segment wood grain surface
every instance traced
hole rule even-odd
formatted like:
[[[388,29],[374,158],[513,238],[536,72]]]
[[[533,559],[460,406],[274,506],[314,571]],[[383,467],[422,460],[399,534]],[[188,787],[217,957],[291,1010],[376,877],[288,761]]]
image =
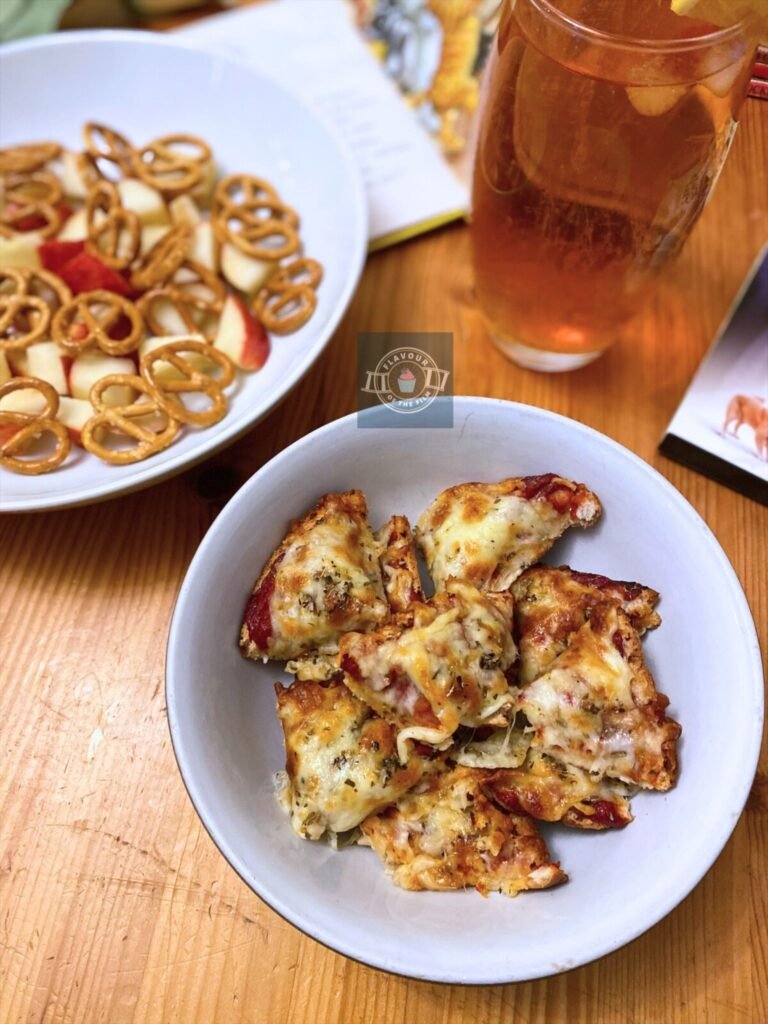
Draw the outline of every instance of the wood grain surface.
[[[249,891],[214,848],[188,800],[173,758],[164,711],[163,653],[174,599],[192,554],[224,503],[246,478],[294,439],[355,408],[355,341],[358,330],[443,330],[455,332],[456,392],[516,399],[569,415],[603,431],[652,463],[690,500],[718,536],[745,589],[765,648],[768,625],[768,510],[657,455],[657,443],[759,247],[768,237],[768,103],[750,100],[718,190],[657,298],[621,344],[585,370],[557,377],[518,370],[490,346],[473,303],[466,228],[456,226],[371,257],[351,309],[313,372],[274,413],[235,446],[180,477],[130,497],[70,512],[0,517],[0,759],[0,1023],[122,1024],[126,1022],[237,1022],[306,1024],[415,1021],[422,1024],[764,1024],[768,1019],[768,782],[765,751],[746,811],[718,861],[690,896],[653,930],[596,963],[547,980],[486,988],[446,987],[397,979],[347,960],[298,933]],[[691,813],[707,813],[705,793]]]

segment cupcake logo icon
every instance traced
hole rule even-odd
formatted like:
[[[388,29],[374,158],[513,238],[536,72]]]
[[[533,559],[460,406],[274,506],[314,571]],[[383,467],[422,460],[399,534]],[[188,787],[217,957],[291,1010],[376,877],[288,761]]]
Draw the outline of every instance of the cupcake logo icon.
[[[417,378],[409,368],[405,368],[399,374],[397,382],[400,393],[405,394],[411,394],[414,392]]]
[[[417,347],[390,350],[378,362],[374,370],[366,370],[366,380],[361,390],[366,394],[375,394],[381,403],[397,413],[408,415],[421,411],[429,405],[446,390],[450,372],[439,367],[431,354]]]

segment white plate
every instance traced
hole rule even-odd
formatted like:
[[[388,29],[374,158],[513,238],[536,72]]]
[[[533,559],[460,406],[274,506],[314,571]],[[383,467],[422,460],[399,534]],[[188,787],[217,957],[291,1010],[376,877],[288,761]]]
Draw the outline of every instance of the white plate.
[[[454,429],[359,430],[354,415],[327,425],[282,452],[246,483],[214,522],[190,565],[174,612],[167,657],[167,707],[175,752],[191,798],[212,838],[243,880],[281,915],[324,944],[373,966],[420,979],[459,983],[496,983],[530,979],[569,969],[616,949],[655,924],[690,892],[720,853],[741,813],[755,769],[761,734],[763,691],[758,645],[747,603],[724,553],[702,519],[670,484],[631,452],[581,424],[525,405],[475,398],[457,398]],[[374,526],[398,511],[414,518],[443,487],[460,482],[552,471],[589,483],[604,501],[605,516],[593,531],[572,530],[551,552],[548,561],[649,584],[661,591],[663,624],[643,644],[660,689],[670,695],[672,715],[683,724],[679,782],[669,794],[645,793],[633,798],[635,821],[622,831],[593,833],[548,827],[545,835],[571,880],[557,889],[484,899],[476,893],[407,893],[392,886],[374,852],[360,847],[340,852],[296,838],[272,795],[272,774],[283,766],[282,736],[274,709],[275,667],[242,660],[236,642],[245,602],[262,564],[283,535],[290,517],[302,514],[322,492],[358,487],[367,493]]]
[[[318,308],[308,324],[293,335],[273,339],[272,353],[263,370],[255,374],[240,374],[228,415],[211,429],[186,431],[169,449],[142,463],[114,468],[79,450],[61,470],[37,478],[1,473],[0,511],[21,511],[83,504],[134,490],[178,472],[230,443],[261,419],[308,371],[332,335],[354,292],[364,262],[367,236],[366,204],[358,173],[333,132],[297,98],[278,85],[245,66],[157,36],[136,32],[75,32],[12,44],[0,49],[0,146],[38,139],[52,139],[80,149],[82,124],[88,120],[103,121],[121,130],[138,143],[175,130],[199,134],[212,145],[221,172],[243,171],[268,179],[300,214],[306,253],[324,264],[325,276],[318,293]]]

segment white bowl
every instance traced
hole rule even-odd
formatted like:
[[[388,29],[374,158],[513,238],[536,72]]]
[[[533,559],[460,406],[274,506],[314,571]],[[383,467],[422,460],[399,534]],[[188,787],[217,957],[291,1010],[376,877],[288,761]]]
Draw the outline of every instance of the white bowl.
[[[354,415],[329,424],[283,451],[247,482],[216,519],[190,565],[174,612],[167,657],[167,706],[175,753],[192,801],[217,846],[246,883],[288,921],[335,950],[376,967],[420,979],[459,983],[495,983],[530,979],[569,969],[616,949],[655,924],[691,891],[722,850],[743,808],[758,758],[763,708],[762,674],[756,635],[745,598],[724,553],[702,519],[670,484],[633,454],[599,433],[566,418],[519,404],[476,398],[457,398],[453,429],[360,430]],[[597,529],[570,532],[551,552],[548,561],[650,584],[661,592],[662,625],[643,642],[649,664],[683,728],[680,780],[670,793],[643,793],[633,799],[634,822],[622,831],[596,833],[547,827],[547,839],[571,881],[553,890],[482,899],[477,893],[407,893],[392,886],[374,852],[360,847],[340,852],[296,838],[273,797],[273,772],[283,767],[282,735],[274,710],[275,667],[242,660],[236,641],[246,599],[265,559],[284,534],[289,518],[300,515],[325,491],[359,487],[366,493],[375,526],[397,511],[414,519],[441,489],[456,482],[554,471],[591,485],[602,499],[606,513]]]
[[[97,31],[67,33],[10,44],[0,49],[0,146],[47,138],[82,149],[82,126],[87,120],[104,121],[142,144],[163,133],[183,131],[200,135],[212,145],[221,173],[243,171],[268,179],[300,214],[305,251],[324,265],[324,279],[318,291],[318,306],[311,320],[293,335],[273,339],[272,354],[263,369],[255,374],[239,374],[228,415],[214,427],[186,431],[171,447],[147,460],[130,466],[109,466],[78,448],[61,470],[34,478],[3,473],[0,483],[0,511],[22,511],[82,504],[134,490],[170,476],[229,444],[267,414],[310,368],[331,337],[351,299],[364,262],[367,243],[367,211],[360,175],[332,130],[298,98],[250,68],[149,33]]]

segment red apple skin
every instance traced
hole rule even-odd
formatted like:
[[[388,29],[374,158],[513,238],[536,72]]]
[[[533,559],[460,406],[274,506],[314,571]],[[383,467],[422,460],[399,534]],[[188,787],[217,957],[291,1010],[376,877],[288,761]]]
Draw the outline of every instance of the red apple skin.
[[[59,275],[70,288],[75,295],[85,292],[102,289],[107,290],[126,297],[130,297],[136,293],[124,277],[87,251],[83,251],[59,267]]]
[[[37,248],[43,268],[55,274],[59,274],[62,267],[85,250],[85,241],[63,241],[52,239],[44,242]]]
[[[254,316],[243,302],[237,298],[233,297],[239,308],[242,315],[246,331],[242,360],[243,367],[253,371],[258,370],[265,364],[270,353],[270,342],[269,337],[262,323]]]
[[[31,214],[15,222],[14,227],[16,231],[23,232],[27,232],[39,230],[45,228],[48,223],[46,216]],[[66,203],[62,202],[55,207],[60,219],[59,231],[72,214],[72,208]]]
[[[270,342],[269,337],[262,324],[250,311],[242,300],[230,293],[227,297],[222,315],[222,322],[226,314],[227,303],[235,309],[242,329],[242,335],[238,335],[236,351],[232,351],[231,345],[221,345],[218,336],[214,341],[214,346],[227,354],[239,368],[251,372],[261,369],[270,354]]]

